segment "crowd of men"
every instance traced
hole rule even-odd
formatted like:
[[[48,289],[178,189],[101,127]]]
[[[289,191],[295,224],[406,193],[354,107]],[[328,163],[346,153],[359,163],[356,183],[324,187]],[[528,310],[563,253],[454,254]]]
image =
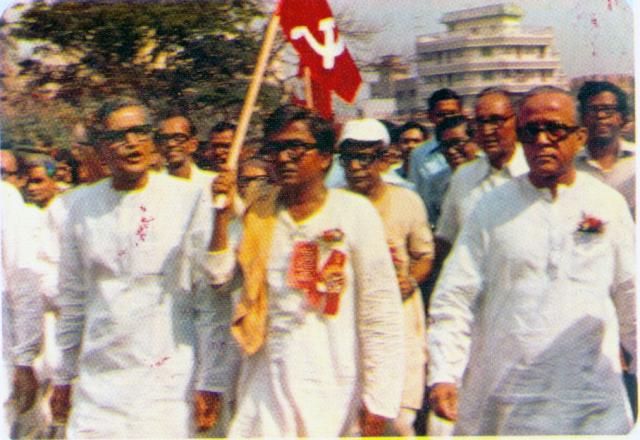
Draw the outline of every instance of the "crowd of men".
[[[118,98],[104,102],[88,127],[74,127],[74,145],[53,154],[18,155],[2,150],[3,376],[5,380],[3,434],[16,438],[245,437],[428,435],[541,435],[626,434],[632,429],[636,412],[635,191],[635,145],[621,137],[630,115],[625,93],[609,82],[586,82],[577,96],[555,87],[538,87],[517,98],[502,88],[486,88],[476,99],[473,115],[465,115],[460,97],[450,89],[437,90],[428,101],[433,132],[414,120],[399,126],[369,118],[349,120],[338,128],[309,109],[287,104],[265,119],[260,146],[244,148],[237,171],[226,163],[236,127],[226,121],[214,125],[202,143],[188,114],[170,113],[155,119],[150,109],[136,99]]]

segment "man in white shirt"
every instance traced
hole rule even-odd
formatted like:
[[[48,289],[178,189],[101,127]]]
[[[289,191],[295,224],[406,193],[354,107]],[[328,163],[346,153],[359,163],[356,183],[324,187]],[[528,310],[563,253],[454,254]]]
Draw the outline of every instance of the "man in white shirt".
[[[236,309],[232,331],[246,354],[238,384],[237,408],[228,437],[278,437],[305,436],[335,437],[354,433],[358,421],[362,435],[381,435],[386,421],[398,416],[404,373],[403,312],[396,277],[381,221],[375,209],[366,198],[344,190],[327,189],[324,184],[325,175],[331,164],[335,135],[332,124],[307,109],[283,105],[266,120],[264,152],[274,164],[279,190],[271,198],[249,208],[245,215],[243,236],[238,255],[244,281],[243,295]],[[233,262],[234,252],[227,248],[224,228],[217,224],[214,245],[221,260]],[[231,183],[226,174],[217,180],[217,190],[228,194]]]
[[[518,133],[531,172],[514,178],[484,196],[465,222],[442,273],[430,307],[429,340],[431,400],[435,413],[456,422],[454,435],[554,435],[627,434],[632,426],[631,410],[622,380],[619,352],[620,343],[632,356],[631,370],[636,364],[635,269],[632,219],[622,195],[587,174],[577,172],[572,161],[586,139],[586,129],[579,127],[574,99],[562,89],[547,87],[534,89],[524,97],[518,115]]]
[[[629,116],[629,108],[625,92],[615,85],[604,81],[588,81],[581,88],[578,95],[582,120],[588,131],[588,135],[586,147],[576,158],[576,165],[577,169],[588,172],[619,191],[625,198],[635,219],[635,168],[636,145],[622,138],[621,131]]]
[[[453,174],[442,207],[436,231],[436,238],[447,243],[439,243],[439,255],[443,257],[447,254],[468,214],[473,210],[478,200],[486,193],[512,178],[527,173],[528,169],[521,146],[517,143],[516,126],[516,117],[509,92],[495,88],[482,90],[477,99],[475,108],[476,132],[476,140],[486,155],[461,167]]]
[[[231,321],[232,299],[224,287],[220,287],[226,292],[216,291],[203,278],[195,288],[199,290],[199,299],[196,312],[200,317],[197,328],[197,367],[199,371],[198,381],[195,385],[195,415],[198,431],[203,432],[209,431],[217,422],[221,411],[223,394],[230,384],[222,380],[230,376],[229,370],[237,369],[239,361],[237,354],[233,349],[229,326]],[[212,183],[217,176],[218,172],[203,170],[196,166],[192,157],[198,146],[195,127],[187,116],[176,113],[166,117],[160,121],[156,139],[160,151],[164,157],[169,174],[192,182],[203,189],[209,196],[213,204],[213,197],[211,193]],[[208,433],[214,437],[224,435],[224,423],[216,427],[217,431]]]
[[[57,299],[60,311],[57,327],[57,340],[62,353],[61,365],[56,372],[52,409],[55,418],[65,420],[71,404],[71,385],[73,380],[73,402],[68,427],[68,436],[73,438],[188,437],[191,430],[190,404],[194,371],[194,302],[199,300],[191,288],[205,276],[213,285],[218,282],[212,270],[212,257],[206,253],[211,239],[213,221],[210,197],[203,189],[171,176],[150,172],[153,137],[152,121],[147,109],[137,101],[124,98],[105,102],[96,115],[96,147],[111,171],[111,178],[78,189],[66,220],[61,241],[59,295]]]
[[[405,379],[400,414],[388,429],[393,435],[406,436],[415,436],[414,424],[417,410],[422,408],[425,384],[426,346],[426,330],[424,305],[418,284],[424,281],[430,272],[434,254],[433,240],[424,204],[415,192],[383,181],[381,174],[387,166],[385,162],[385,150],[389,145],[388,133],[384,126],[376,119],[361,119],[346,122],[339,140],[340,160],[345,171],[349,189],[366,197],[374,204],[382,219],[388,244],[393,258],[403,303],[405,330]]]
[[[30,222],[25,222],[25,205],[17,189],[8,183],[0,181],[0,205],[3,213],[0,219],[2,254],[2,271],[0,278],[2,285],[2,338],[3,354],[1,366],[2,370],[1,403],[3,407],[3,419],[0,424],[0,432],[3,438],[30,435],[39,435],[39,430],[43,428],[43,420],[38,408],[30,412],[37,400],[38,384],[33,363],[40,350],[42,342],[43,306],[41,287],[42,273],[37,260],[37,244],[33,237]]]

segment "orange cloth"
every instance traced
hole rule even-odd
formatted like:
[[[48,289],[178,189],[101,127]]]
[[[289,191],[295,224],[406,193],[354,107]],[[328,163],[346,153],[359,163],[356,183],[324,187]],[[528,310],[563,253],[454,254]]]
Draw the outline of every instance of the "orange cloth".
[[[241,298],[235,309],[232,323],[231,332],[239,344],[248,355],[256,353],[262,346],[266,337],[268,297],[266,276],[273,233],[277,218],[277,202],[278,191],[274,191],[267,197],[258,199],[253,205],[248,208],[243,221],[244,231],[243,238],[238,251],[238,259],[244,278],[244,284]]]

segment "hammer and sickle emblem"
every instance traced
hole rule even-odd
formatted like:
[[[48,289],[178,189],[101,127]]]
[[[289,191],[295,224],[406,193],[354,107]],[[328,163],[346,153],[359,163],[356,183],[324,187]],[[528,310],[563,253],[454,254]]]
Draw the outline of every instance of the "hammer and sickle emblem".
[[[345,49],[344,43],[340,37],[336,38],[335,25],[335,20],[331,17],[327,17],[319,21],[318,28],[324,35],[324,44],[319,43],[306,26],[296,26],[291,31],[291,38],[294,40],[304,38],[313,50],[323,58],[323,67],[326,69],[332,69],[335,64],[335,58],[339,56]]]

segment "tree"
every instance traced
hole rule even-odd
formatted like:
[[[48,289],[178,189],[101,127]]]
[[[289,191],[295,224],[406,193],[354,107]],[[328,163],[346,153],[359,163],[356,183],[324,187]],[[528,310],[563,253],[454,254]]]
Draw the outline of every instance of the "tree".
[[[15,40],[29,43],[33,48],[30,58],[20,61],[20,76],[27,79],[25,89],[5,92],[4,108],[13,106],[16,101],[33,100],[33,93],[53,85],[57,88],[52,105],[79,107],[78,118],[87,116],[86,109],[93,108],[106,97],[121,93],[137,97],[159,111],[179,109],[190,114],[207,126],[217,120],[236,116],[242,103],[262,39],[265,17],[258,0],[227,0],[223,1],[158,1],[114,2],[60,1],[52,4],[41,1],[34,3],[11,28],[9,34]],[[260,107],[265,113],[278,103],[278,86],[267,83],[261,96]],[[5,134],[11,121],[4,120]],[[54,64],[49,62],[53,57],[58,61]]]

